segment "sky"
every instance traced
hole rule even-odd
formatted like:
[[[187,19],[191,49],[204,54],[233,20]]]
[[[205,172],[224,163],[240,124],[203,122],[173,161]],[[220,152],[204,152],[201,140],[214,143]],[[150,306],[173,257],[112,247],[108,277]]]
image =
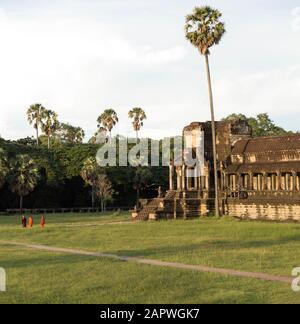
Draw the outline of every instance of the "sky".
[[[96,131],[98,117],[105,108],[114,108],[119,115],[120,122],[113,132],[128,136],[134,136],[127,114],[132,107],[142,107],[149,116],[142,131],[142,137],[160,138],[180,134],[183,127],[193,121],[205,121],[210,119],[207,84],[204,60],[185,38],[184,31],[185,16],[191,12],[194,7],[208,4],[222,11],[227,31],[220,45],[212,49],[210,58],[217,120],[233,113],[241,113],[252,116],[267,111],[275,122],[289,130],[300,130],[299,120],[300,102],[300,1],[290,0],[225,0],[198,1],[191,0],[0,0],[0,135],[8,140],[35,135],[34,130],[27,124],[26,111],[32,103],[42,103],[46,108],[54,110],[59,114],[60,121],[83,127],[88,140]]]

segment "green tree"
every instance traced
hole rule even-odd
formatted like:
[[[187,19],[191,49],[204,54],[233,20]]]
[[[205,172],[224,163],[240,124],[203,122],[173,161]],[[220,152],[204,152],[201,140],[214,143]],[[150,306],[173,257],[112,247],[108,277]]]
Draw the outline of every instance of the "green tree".
[[[226,118],[223,118],[223,121],[235,121],[233,122],[241,120],[242,121],[247,121],[248,123],[249,118],[248,118],[243,114],[234,114],[236,113],[228,115]]]
[[[283,128],[276,125],[272,120],[267,113],[262,113],[264,114],[260,114],[255,117],[248,117],[242,114],[232,114],[223,119],[223,120],[228,121],[236,121],[238,120],[247,121],[250,126],[251,126],[252,130],[253,137],[271,136],[282,135],[289,133],[284,129]]]
[[[140,194],[141,190],[145,189],[150,186],[150,185],[152,178],[152,173],[149,167],[142,167],[140,166],[136,168],[135,173],[133,179],[133,187],[136,191],[136,208],[139,209],[140,205],[139,201],[140,199]]]
[[[15,141],[18,145],[19,144],[26,146],[35,146],[36,144],[36,139],[35,141],[34,137],[25,137],[27,138],[22,138]]]
[[[95,158],[91,157],[87,159],[84,162],[80,175],[87,185],[90,185],[92,189],[92,208],[94,208],[95,204],[95,189],[98,178],[100,171],[100,169]]]
[[[98,199],[100,200],[102,213],[105,210],[107,202],[112,201],[115,192],[112,186],[112,184],[108,178],[107,175],[103,174],[99,174],[97,177],[95,184],[95,192]]]
[[[282,135],[288,133],[284,129],[276,125],[275,124],[271,119],[267,113],[262,113],[264,114],[260,114],[255,118],[249,118],[249,125],[252,127],[253,131],[255,137],[267,136],[271,136]]]
[[[6,181],[6,179],[8,172],[9,171],[7,158],[5,153],[4,153],[3,149],[0,148],[0,189],[3,186]]]
[[[97,121],[98,123],[98,128],[103,127],[109,132],[110,136],[110,141],[111,139],[111,134],[113,127],[117,124],[119,120],[116,112],[112,109],[107,109],[99,116]]]
[[[58,129],[59,127],[58,116],[54,111],[50,110],[45,110],[43,113],[42,119],[41,122],[41,128],[44,133],[47,137],[47,144],[49,150],[50,148],[50,137],[54,135]]]
[[[136,133],[136,138],[138,141],[138,133],[140,130],[142,126],[143,128],[144,123],[143,123],[146,118],[147,120],[147,117],[145,111],[141,108],[136,107],[131,110],[130,110],[128,115],[131,120],[132,118],[132,124],[134,129]]]
[[[60,139],[63,143],[69,143],[80,144],[82,143],[85,136],[85,134],[84,130],[80,127],[76,127],[71,125],[67,123],[61,123],[59,128],[59,132],[58,132]]]
[[[212,133],[213,150],[214,170],[215,196],[216,216],[219,216],[219,204],[218,183],[217,160],[216,143],[215,120],[212,86],[209,62],[210,48],[215,45],[219,44],[225,32],[225,24],[219,20],[222,16],[221,12],[208,6],[204,6],[202,7],[195,7],[192,14],[191,14],[186,17],[186,23],[185,27],[186,33],[186,37],[191,43],[194,46],[198,49],[201,55],[204,55],[205,59],[208,83],[211,115]]]
[[[38,147],[39,145],[39,129],[42,125],[42,119],[44,118],[46,109],[41,105],[43,104],[35,104],[33,105],[32,105],[28,108],[27,113],[28,122],[32,125],[36,131],[36,143]]]
[[[23,197],[27,196],[31,192],[35,189],[39,179],[39,171],[33,159],[32,159],[27,155],[18,155],[11,163],[10,168],[10,172],[8,176],[8,181],[10,188],[12,192],[17,194],[20,198],[20,210],[22,213],[23,207]]]

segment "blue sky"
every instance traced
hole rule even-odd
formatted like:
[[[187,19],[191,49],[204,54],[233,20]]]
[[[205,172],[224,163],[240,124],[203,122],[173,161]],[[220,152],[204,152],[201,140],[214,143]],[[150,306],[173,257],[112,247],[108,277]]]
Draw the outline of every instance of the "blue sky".
[[[245,1],[229,0],[202,1],[186,0],[98,0],[0,1],[0,88],[0,134],[6,138],[17,138],[35,134],[27,124],[25,116],[26,108],[34,102],[42,102],[46,107],[57,111],[62,121],[80,125],[85,129],[88,138],[95,132],[97,116],[106,108],[113,108],[120,114],[120,123],[116,131],[129,136],[133,133],[127,115],[128,109],[141,105],[149,115],[142,134],[156,138],[179,134],[184,126],[192,121],[204,121],[209,119],[209,107],[203,58],[198,53],[185,39],[183,29],[185,16],[197,5],[209,4],[220,9],[226,23],[227,33],[221,44],[212,50],[211,61],[216,110],[216,114],[219,119],[231,113],[241,113],[252,115],[267,111],[277,123],[290,130],[299,130],[300,88],[300,1],[258,0]]]

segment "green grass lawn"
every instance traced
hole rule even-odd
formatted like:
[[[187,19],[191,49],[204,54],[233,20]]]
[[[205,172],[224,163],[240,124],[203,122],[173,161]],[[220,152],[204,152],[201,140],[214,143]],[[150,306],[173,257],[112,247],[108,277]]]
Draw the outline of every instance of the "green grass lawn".
[[[211,218],[188,221],[149,222],[143,223],[123,223],[130,220],[128,213],[102,215],[84,214],[47,215],[47,227],[42,231],[37,225],[32,229],[22,229],[18,216],[0,216],[0,240],[10,240],[29,243],[35,243],[122,255],[139,256],[152,259],[210,266],[280,275],[290,276],[293,268],[300,266],[300,225],[253,222],[241,222],[231,218]],[[7,292],[0,294],[0,303],[8,302],[67,303],[245,303],[300,303],[300,293],[293,292],[289,284],[268,282],[251,279],[237,278],[219,275],[167,268],[163,268],[92,257],[87,257],[28,250],[0,244],[0,267],[7,269]]]

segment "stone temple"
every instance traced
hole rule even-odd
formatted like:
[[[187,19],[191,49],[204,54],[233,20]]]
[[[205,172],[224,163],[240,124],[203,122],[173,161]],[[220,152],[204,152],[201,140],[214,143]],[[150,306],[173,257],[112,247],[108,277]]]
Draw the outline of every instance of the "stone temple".
[[[269,137],[252,138],[252,131],[246,121],[235,121],[225,122],[216,122],[218,178],[218,189],[222,216],[226,215],[246,219],[255,219],[281,221],[300,221],[300,134]],[[184,128],[183,135],[187,132],[193,133],[202,132],[204,139],[204,170],[201,175],[192,168],[188,168],[185,164],[171,163],[169,174],[169,188],[164,197],[148,200],[141,200],[141,209],[132,213],[133,219],[140,220],[151,220],[185,218],[213,215],[215,211],[215,204],[214,200],[215,192],[213,177],[212,131],[210,122],[195,122]]]

